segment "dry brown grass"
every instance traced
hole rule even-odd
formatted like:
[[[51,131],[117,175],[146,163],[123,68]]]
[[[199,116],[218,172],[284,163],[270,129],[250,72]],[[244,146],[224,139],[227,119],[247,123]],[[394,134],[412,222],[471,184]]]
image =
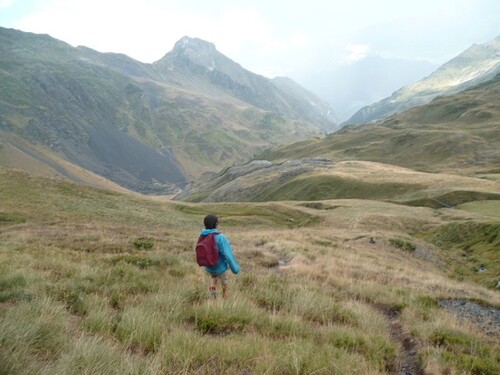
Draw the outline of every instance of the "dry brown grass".
[[[114,194],[42,180],[33,185],[23,177],[15,184],[16,174],[10,174],[10,183],[0,179],[2,194],[10,199],[0,201],[0,212],[23,214],[25,221],[0,222],[0,367],[6,373],[56,373],[75,374],[83,372],[146,374],[170,373],[287,374],[393,374],[401,370],[405,356],[404,338],[413,340],[417,361],[426,373],[496,373],[499,340],[487,336],[474,324],[465,324],[438,306],[438,299],[460,298],[500,306],[499,293],[470,282],[452,280],[443,268],[443,251],[416,235],[423,229],[452,221],[466,221],[481,214],[458,210],[437,210],[362,200],[332,200],[310,208],[299,202],[200,205],[172,203],[161,200]],[[222,231],[230,238],[243,271],[238,276],[230,275],[230,297],[228,301],[208,301],[208,276],[194,263],[193,248],[205,212],[219,213]],[[394,237],[415,244],[415,251],[406,251],[392,244]]]

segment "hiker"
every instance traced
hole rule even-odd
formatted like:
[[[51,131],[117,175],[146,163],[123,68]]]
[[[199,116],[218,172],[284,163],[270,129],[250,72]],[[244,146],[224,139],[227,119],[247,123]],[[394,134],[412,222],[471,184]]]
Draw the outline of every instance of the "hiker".
[[[205,237],[211,234],[214,234],[215,243],[218,250],[218,260],[214,266],[206,266],[205,270],[211,275],[210,296],[215,299],[217,296],[217,286],[220,281],[222,289],[222,296],[225,300],[228,296],[228,289],[227,276],[226,272],[229,267],[234,274],[238,274],[240,270],[238,263],[235,257],[231,246],[226,236],[217,230],[218,220],[217,216],[210,214],[204,218],[204,223],[205,229],[202,229],[198,243]]]

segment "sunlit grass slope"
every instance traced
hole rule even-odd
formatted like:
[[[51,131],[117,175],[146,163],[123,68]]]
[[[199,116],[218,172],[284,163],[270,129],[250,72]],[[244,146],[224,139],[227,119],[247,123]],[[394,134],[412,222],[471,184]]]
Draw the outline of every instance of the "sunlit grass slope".
[[[325,156],[338,160],[367,160],[397,165],[428,172],[447,172],[463,174],[490,173],[498,174],[500,169],[500,97],[499,93],[500,75],[481,85],[454,95],[437,98],[429,104],[413,108],[403,113],[394,115],[381,123],[347,127],[322,139],[313,139],[269,150],[257,157],[269,160],[292,160],[307,157]]]
[[[431,374],[497,374],[500,370],[498,336],[491,336],[472,323],[461,320],[438,306],[439,299],[460,298],[500,307],[499,293],[484,287],[447,266],[454,253],[451,247],[438,248],[437,241],[449,241],[453,226],[474,222],[485,222],[483,229],[492,236],[499,221],[479,206],[450,210],[408,206],[370,200],[331,200],[315,202],[239,203],[200,204],[173,202],[95,189],[0,169],[0,374],[363,374],[399,374],[404,366],[405,345],[412,342],[418,367]],[[205,213],[219,214],[222,229],[230,239],[241,266],[241,275],[230,275],[230,298],[225,301],[209,301],[207,291],[208,277],[194,262],[193,247]],[[495,270],[493,261],[481,275],[487,280]]]
[[[207,184],[193,188],[192,194],[183,199],[194,201],[267,201],[345,199],[365,199],[390,201],[413,206],[424,206],[433,208],[452,207],[472,201],[500,200],[500,185],[498,181],[451,174],[422,172],[387,164],[364,161],[341,161],[326,167],[306,168],[304,163],[299,162],[293,167],[277,169],[265,167],[259,170],[230,179],[231,170],[220,177],[228,176],[221,185]]]

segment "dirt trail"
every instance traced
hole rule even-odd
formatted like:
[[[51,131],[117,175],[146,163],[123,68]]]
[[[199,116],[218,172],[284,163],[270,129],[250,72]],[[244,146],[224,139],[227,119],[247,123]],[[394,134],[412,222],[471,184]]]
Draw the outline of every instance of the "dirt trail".
[[[401,346],[401,352],[396,361],[396,365],[393,371],[391,371],[391,375],[423,375],[424,373],[419,364],[417,353],[417,346],[415,341],[407,331],[404,328],[400,320],[400,312],[392,307],[383,305],[375,305],[374,307],[384,315],[389,322],[391,337]]]

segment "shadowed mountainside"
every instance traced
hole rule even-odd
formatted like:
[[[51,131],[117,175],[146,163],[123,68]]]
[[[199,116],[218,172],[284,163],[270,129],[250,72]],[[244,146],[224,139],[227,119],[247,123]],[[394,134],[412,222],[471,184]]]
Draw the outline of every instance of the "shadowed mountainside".
[[[0,127],[3,150],[15,148],[25,150],[25,168],[18,162],[16,167],[27,170],[49,158],[57,168],[51,171],[66,170],[67,163],[105,177],[129,189],[145,193],[160,194],[170,193],[185,185],[189,179],[251,157],[256,152],[270,146],[294,141],[335,127],[329,109],[316,98],[316,104],[311,101],[312,94],[303,89],[303,99],[296,89],[286,93],[286,87],[275,85],[272,80],[251,73],[218,52],[211,43],[185,37],[163,59],[153,64],[144,64],[120,54],[103,54],[84,47],[74,48],[67,44],[47,36],[0,28]],[[218,63],[213,66],[203,59],[212,59]],[[7,167],[8,154],[0,158]]]

